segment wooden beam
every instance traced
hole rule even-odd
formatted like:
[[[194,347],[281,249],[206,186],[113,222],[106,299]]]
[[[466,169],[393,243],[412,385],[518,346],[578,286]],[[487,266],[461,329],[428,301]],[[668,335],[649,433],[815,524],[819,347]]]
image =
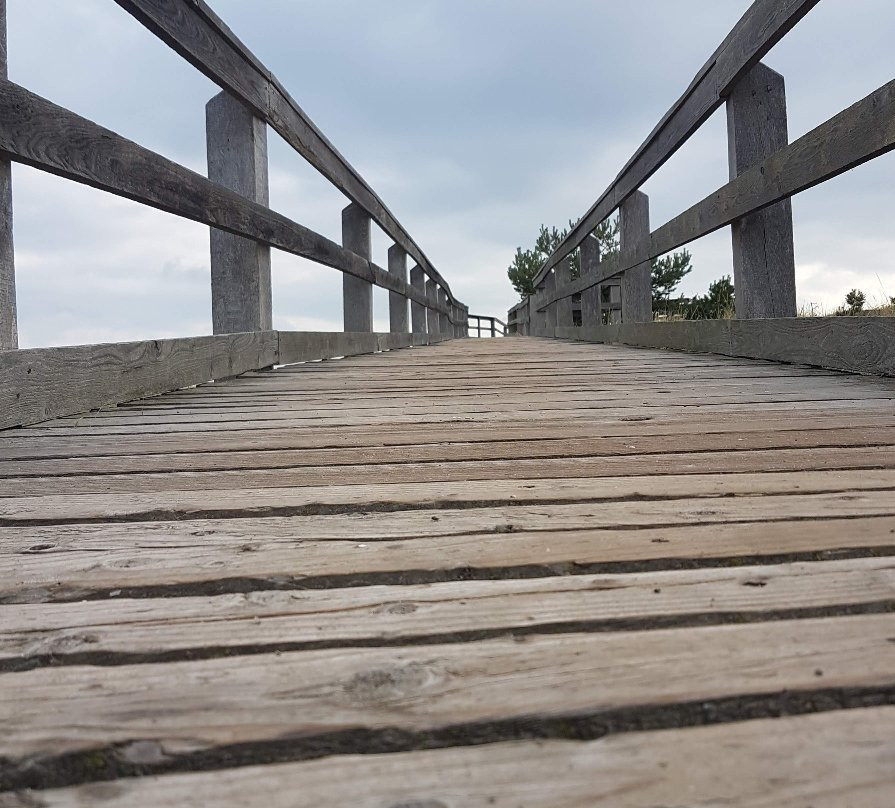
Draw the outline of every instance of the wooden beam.
[[[547,261],[535,280],[537,285],[548,271],[573,250],[632,193],[660,168],[703,124],[724,102],[729,91],[739,78],[756,64],[800,21],[812,10],[819,0],[756,0],[721,45],[698,73],[686,91],[663,118],[606,191],[571,230]]]
[[[732,223],[739,219],[824,182],[895,149],[895,79],[747,171],[652,233],[648,251],[629,260],[615,256],[603,262],[596,273],[591,273],[559,290],[551,298],[540,301],[540,308],[562,297],[577,293],[620,273],[636,263],[658,257]]]
[[[366,211],[376,223],[422,267],[426,274],[446,290],[451,301],[455,301],[446,282],[380,198],[357,171],[321,132],[272,74],[202,0],[114,0],[127,12],[215,83],[250,107],[340,191]]]
[[[437,343],[443,339],[440,335],[371,333],[265,331],[248,333],[109,344],[0,351],[0,429],[29,424],[118,404],[277,365],[364,354]]]
[[[210,234],[212,317],[214,334],[223,334],[272,329],[271,248],[249,239],[212,228]],[[264,206],[269,207],[267,127],[248,107],[228,93],[222,91],[206,105],[206,127],[208,174],[210,180]]]
[[[343,274],[343,323],[345,332],[373,332],[373,298],[372,285],[369,281]],[[372,248],[371,220],[366,211],[355,203],[351,203],[342,212],[342,246],[367,261],[371,259]]]
[[[788,198],[736,221],[732,226],[733,261],[736,314],[739,319],[755,319],[797,316],[797,309],[792,204]],[[789,144],[784,77],[760,62],[736,84],[727,102],[728,145],[730,177],[733,179]]]
[[[56,348],[42,348],[0,352],[0,428],[29,424],[141,398],[270,366],[277,363],[277,336],[276,331]]]
[[[38,96],[11,82],[0,80],[0,153],[15,161],[256,241],[337,269],[344,273],[393,291],[442,311],[447,309],[435,300],[429,301],[406,283],[376,265],[288,218],[221,186],[190,170]]]
[[[438,335],[414,334],[322,332],[289,332],[279,331],[278,335],[279,341],[279,357],[278,364],[288,364],[340,357],[354,356],[415,346],[434,344],[442,340]]]
[[[826,318],[786,318],[759,320],[716,320],[634,323],[588,328],[556,329],[556,338],[705,353],[810,365],[855,373],[895,376],[895,317],[830,317]]]
[[[14,256],[11,162],[3,158],[0,162],[0,350],[10,350],[18,347],[17,312]],[[7,0],[0,0],[0,79],[6,80],[8,75],[7,64]]]

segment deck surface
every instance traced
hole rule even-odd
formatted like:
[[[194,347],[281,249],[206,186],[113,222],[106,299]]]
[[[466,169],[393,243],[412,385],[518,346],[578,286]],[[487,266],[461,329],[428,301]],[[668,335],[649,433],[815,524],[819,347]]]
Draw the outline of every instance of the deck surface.
[[[437,346],[284,368],[0,434],[0,791],[0,806],[360,806],[368,808],[739,806],[892,807],[895,786],[895,382],[764,362],[522,338],[454,341]]]

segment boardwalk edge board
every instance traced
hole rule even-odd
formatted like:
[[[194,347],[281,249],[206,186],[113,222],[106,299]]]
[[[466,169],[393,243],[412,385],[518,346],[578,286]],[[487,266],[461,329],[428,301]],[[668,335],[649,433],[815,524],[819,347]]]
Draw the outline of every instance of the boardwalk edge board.
[[[791,363],[869,375],[895,376],[895,317],[863,317],[785,318],[762,320],[716,320],[632,323],[591,327],[557,327],[554,332],[557,339],[675,350]]]
[[[444,339],[436,335],[414,334],[264,331],[235,334],[65,347],[28,349],[0,352],[0,429],[37,423],[58,417],[86,412],[279,365],[370,353],[433,344]]]

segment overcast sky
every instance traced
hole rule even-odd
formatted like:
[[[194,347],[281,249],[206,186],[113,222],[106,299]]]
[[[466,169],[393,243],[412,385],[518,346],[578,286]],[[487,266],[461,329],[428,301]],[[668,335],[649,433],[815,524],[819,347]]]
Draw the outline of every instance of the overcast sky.
[[[502,315],[517,299],[505,276],[516,246],[530,246],[541,223],[561,225],[581,215],[601,193],[749,5],[748,0],[302,0],[211,0],[216,11],[283,83],[322,130],[373,186],[473,312]],[[211,332],[207,228],[18,165],[13,171],[20,343],[24,347],[204,334]],[[9,0],[10,79],[197,171],[205,172],[204,104],[218,89],[109,0]],[[794,199],[799,304],[832,310],[852,287],[862,288],[872,303],[895,294],[895,157],[891,154]],[[895,4],[889,0],[824,0],[764,61],[786,76],[792,140],[895,77]],[[723,109],[646,186],[654,229],[728,181]],[[274,252],[274,328],[341,331],[341,278],[337,271]],[[337,241],[344,198],[271,132],[271,204],[275,209]],[[681,291],[695,293],[732,269],[728,229],[691,245],[695,268]],[[375,291],[376,328],[387,331],[387,292]],[[375,232],[373,260],[385,266],[388,238]]]

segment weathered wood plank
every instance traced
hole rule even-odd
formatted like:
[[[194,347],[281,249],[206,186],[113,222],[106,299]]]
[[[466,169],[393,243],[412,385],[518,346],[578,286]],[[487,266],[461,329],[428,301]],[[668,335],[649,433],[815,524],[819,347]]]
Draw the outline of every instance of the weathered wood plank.
[[[0,432],[0,475],[15,476],[17,461],[72,459],[203,453],[325,449],[330,448],[389,446],[415,446],[435,444],[529,441],[576,438],[636,438],[625,445],[665,435],[721,435],[738,431],[743,435],[828,429],[888,427],[895,425],[895,415],[826,412],[767,415],[760,421],[746,420],[733,422],[726,416],[703,417],[696,423],[686,415],[673,418],[646,417],[642,420],[597,420],[585,423],[529,423],[502,425],[465,423],[461,432],[452,426],[433,427],[422,425],[381,425],[374,436],[363,426],[344,427],[336,430],[287,428],[264,430],[263,448],[259,449],[257,431],[240,427],[216,434],[212,443],[204,433],[189,433],[132,435],[125,444],[115,435],[70,435],[60,432],[34,434],[29,430]]]
[[[109,405],[230,376],[275,364],[277,360],[277,332],[254,333],[61,348],[17,350],[0,353],[0,428],[42,421],[50,418]]]
[[[61,604],[6,605],[0,633],[0,661],[25,664],[32,660],[56,663],[80,653],[96,659],[107,653],[150,656],[202,649],[229,649],[233,654],[249,649],[329,645],[470,641],[498,631],[522,635],[555,633],[562,630],[616,630],[633,627],[666,627],[679,618],[696,625],[701,621],[739,622],[752,617],[762,620],[818,609],[895,601],[895,559],[869,558],[840,561],[602,576],[555,577],[530,580],[471,581],[397,587],[379,586],[311,591],[272,591],[210,597],[180,597],[130,600],[120,599]]]
[[[311,260],[373,284],[396,292],[448,314],[448,307],[435,300],[429,301],[410,285],[376,265],[288,218],[219,185],[200,175],[7,81],[0,81],[0,116],[5,121],[0,136],[0,153],[15,161],[118,195]]]
[[[128,744],[158,744],[168,762],[191,750],[319,735],[328,731],[400,729],[426,731],[450,725],[565,716],[628,707],[702,701],[727,697],[826,688],[886,688],[895,686],[895,645],[890,640],[894,621],[890,614],[670,630],[530,637],[524,644],[511,639],[394,649],[349,649],[245,656],[238,658],[132,666],[47,668],[0,676],[0,719],[6,731],[0,736],[0,754],[13,764],[37,765],[42,758],[115,746],[126,757]]]
[[[181,491],[173,507],[194,507],[193,502],[203,499],[206,504],[229,502],[227,509],[242,509],[246,500],[257,497],[258,507],[288,507],[284,504],[274,506],[279,489],[293,489],[285,499],[302,498],[299,488],[326,485],[362,485],[374,480],[395,484],[477,481],[502,481],[563,480],[576,477],[610,481],[653,475],[656,479],[670,476],[735,475],[763,472],[886,470],[895,468],[895,446],[870,447],[704,452],[586,456],[569,459],[545,458],[477,461],[471,460],[300,466],[281,469],[242,469],[202,472],[171,472],[151,476],[143,483],[129,475],[102,475],[100,479],[79,475],[48,480],[40,487],[28,477],[17,485],[4,479],[4,485],[40,492],[62,491],[75,494],[98,488],[107,494],[132,493],[134,503],[143,491],[158,491],[159,508],[166,510],[163,491]],[[22,498],[0,496],[0,519],[24,504]]]
[[[128,779],[110,783],[21,795],[12,808],[30,808],[28,800],[39,800],[43,808],[130,808],[134,805],[216,807],[225,804],[263,804],[271,808],[312,808],[349,805],[361,808],[388,806],[425,806],[451,808],[491,808],[501,802],[533,808],[642,808],[672,803],[697,808],[767,808],[769,801],[792,808],[843,808],[844,800],[856,808],[890,808],[895,754],[895,708],[884,707],[693,728],[617,735],[591,742],[531,741],[384,755],[349,755],[308,762],[238,768],[223,771]]]
[[[676,452],[806,448],[895,445],[895,427],[876,427],[768,432],[739,432],[613,438],[542,439],[469,443],[460,441],[452,443],[388,446],[356,446],[348,448],[227,451],[205,442],[205,451],[176,454],[138,454],[97,458],[75,457],[46,460],[0,461],[1,497],[40,493],[61,493],[66,483],[52,476],[77,477],[82,490],[108,491],[107,484],[117,484],[106,476],[131,474],[127,490],[131,492],[169,487],[160,476],[149,481],[148,474],[295,468],[305,466],[391,464],[428,462],[481,461],[655,454],[657,462],[667,459],[665,455]],[[170,487],[180,487],[174,478]]]
[[[456,302],[443,278],[375,192],[313,123],[277,80],[215,14],[203,0],[167,0],[161,3],[154,0],[115,0],[119,5],[213,81],[249,106],[338,189],[360,206],[422,267],[426,274],[447,291],[451,302]]]
[[[895,517],[809,519],[792,522],[723,523],[600,530],[454,535],[359,543],[357,539],[317,541],[289,530],[289,521],[226,520],[0,528],[0,580],[5,582],[0,598],[5,603],[70,602],[92,596],[143,590],[172,594],[234,592],[252,590],[338,586],[522,577],[622,571],[645,568],[658,570],[694,566],[761,564],[779,561],[781,557],[811,560],[850,555],[891,554]]]
[[[562,339],[579,339],[603,342],[618,342],[629,345],[721,354],[803,364],[851,372],[890,376],[895,375],[895,317],[826,317],[822,318],[786,318],[766,320],[723,320],[664,322],[602,326],[591,329],[557,329],[556,336]]]

